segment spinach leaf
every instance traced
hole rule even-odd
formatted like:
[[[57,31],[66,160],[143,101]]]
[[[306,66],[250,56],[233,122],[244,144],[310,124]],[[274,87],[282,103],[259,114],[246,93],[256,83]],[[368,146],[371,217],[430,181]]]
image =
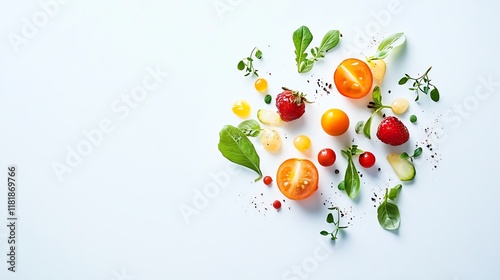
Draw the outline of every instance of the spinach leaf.
[[[219,134],[220,140],[219,138],[218,148],[222,155],[230,161],[236,164],[244,166],[255,171],[259,176],[254,180],[257,181],[262,178],[262,172],[260,169],[260,158],[256,151],[254,146],[245,134],[239,129],[231,125],[225,125]]]

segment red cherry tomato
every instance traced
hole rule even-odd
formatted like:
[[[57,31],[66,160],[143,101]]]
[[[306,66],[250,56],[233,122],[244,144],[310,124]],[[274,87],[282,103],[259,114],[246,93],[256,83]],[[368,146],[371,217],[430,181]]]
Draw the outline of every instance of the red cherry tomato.
[[[263,179],[263,183],[266,185],[270,185],[272,182],[273,181],[271,177],[269,176],[265,176]]]
[[[334,164],[336,160],[336,156],[335,152],[332,149],[328,148],[324,148],[326,149],[322,149],[318,154],[318,160],[319,164],[326,167]]]
[[[280,209],[281,207],[281,202],[279,200],[275,200],[273,203],[273,207],[276,209]]]
[[[365,168],[369,168],[371,167],[375,164],[376,160],[375,156],[370,152],[363,152],[359,157],[359,162],[361,166]]]

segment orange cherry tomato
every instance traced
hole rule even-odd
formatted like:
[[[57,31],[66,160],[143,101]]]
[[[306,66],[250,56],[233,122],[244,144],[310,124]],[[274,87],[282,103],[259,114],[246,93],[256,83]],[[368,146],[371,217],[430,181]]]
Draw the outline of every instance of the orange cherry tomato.
[[[363,61],[355,58],[350,58],[341,62],[337,68],[334,73],[334,82],[338,91],[343,95],[350,98],[357,99],[361,98],[367,95],[370,91],[372,87],[373,82],[373,78],[372,73],[369,66]]]
[[[339,136],[343,134],[348,130],[350,122],[348,117],[346,113],[339,109],[333,108],[326,111],[322,116],[321,121],[321,125],[324,131],[328,134],[332,136]]]
[[[288,198],[294,200],[302,200],[312,195],[318,188],[318,171],[314,163],[307,159],[292,158],[284,161],[279,167],[277,173],[276,180],[279,190]]]

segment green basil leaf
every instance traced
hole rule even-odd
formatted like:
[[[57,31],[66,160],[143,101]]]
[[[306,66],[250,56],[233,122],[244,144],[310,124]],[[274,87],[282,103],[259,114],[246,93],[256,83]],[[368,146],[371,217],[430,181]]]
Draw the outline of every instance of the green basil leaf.
[[[419,148],[415,149],[413,157],[415,158],[420,156],[422,154],[423,150],[421,147],[417,147]]]
[[[238,125],[238,129],[240,129],[246,136],[255,137],[259,135],[261,131],[261,128],[259,124],[256,120],[250,119],[251,120],[246,120],[242,122]]]
[[[345,176],[344,181],[345,190],[348,196],[352,199],[356,197],[359,192],[360,188],[360,179],[355,166],[354,165],[352,158],[352,156],[349,156],[348,161],[348,165],[347,167]]]
[[[219,134],[220,140],[219,138],[218,148],[222,155],[230,161],[236,164],[244,166],[250,169],[255,171],[259,176],[254,180],[257,181],[262,178],[262,172],[260,169],[260,158],[256,151],[254,146],[252,143],[244,133],[236,127],[229,125],[225,125]]]
[[[293,42],[295,47],[296,61],[298,67],[299,73],[303,62],[307,57],[306,49],[309,46],[313,39],[313,36],[308,27],[304,26],[300,26],[293,34]]]
[[[431,98],[434,102],[438,102],[440,98],[439,92],[437,88],[435,87],[431,90],[430,95]]]
[[[397,205],[393,203],[386,201],[385,201],[381,203],[377,209],[377,216],[379,223],[381,227],[387,230],[395,230],[399,228],[401,220],[400,215],[400,213]]]
[[[398,195],[400,190],[402,189],[402,185],[400,184],[397,185],[389,190],[387,197],[389,199],[394,200],[396,199]]]
[[[345,186],[344,181],[341,181],[338,185],[338,189],[341,190],[345,190]],[[329,209],[332,210],[334,209]]]
[[[408,159],[410,157],[408,153],[407,152],[403,152],[400,156],[400,158],[404,159]]]
[[[359,134],[363,132],[363,128],[365,123],[364,121],[360,121],[356,123],[355,130],[356,133]]]
[[[364,125],[363,130],[363,134],[369,139],[371,139],[371,125],[373,117],[373,114],[366,122]]]
[[[382,98],[381,91],[379,86],[375,86],[372,93],[372,99],[375,104],[382,106]]]

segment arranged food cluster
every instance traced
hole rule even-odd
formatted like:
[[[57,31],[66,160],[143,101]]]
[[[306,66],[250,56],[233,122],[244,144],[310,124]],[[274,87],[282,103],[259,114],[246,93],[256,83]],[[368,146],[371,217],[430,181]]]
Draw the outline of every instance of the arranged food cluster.
[[[305,93],[285,87],[274,97],[267,93],[269,86],[267,80],[259,76],[255,63],[263,57],[262,51],[256,47],[251,52],[249,56],[238,62],[237,69],[245,72],[244,76],[256,77],[254,85],[256,91],[265,94],[264,101],[267,105],[275,101],[276,110],[258,109],[256,119],[250,119],[251,105],[243,100],[236,101],[232,108],[234,114],[243,119],[237,126],[226,125],[220,130],[218,148],[222,155],[230,161],[248,168],[258,173],[255,182],[262,179],[264,184],[269,185],[275,180],[278,188],[285,197],[292,200],[305,200],[318,190],[319,179],[320,175],[315,163],[325,167],[333,165],[337,159],[337,152],[328,147],[321,149],[315,157],[289,158],[276,166],[275,177],[263,174],[260,165],[260,159],[253,142],[259,142],[265,150],[272,153],[281,149],[283,141],[277,127],[301,118],[311,102]],[[383,104],[381,89],[386,71],[386,64],[384,60],[392,50],[405,44],[405,34],[395,33],[382,40],[378,46],[376,53],[363,60],[356,58],[347,58],[340,62],[334,71],[332,79],[336,89],[343,96],[349,99],[360,99],[371,93],[371,100],[366,107],[373,112],[367,120],[356,123],[354,127],[355,132],[371,139],[371,128],[376,127],[376,138],[388,146],[401,146],[410,140],[410,129],[398,118],[408,110],[410,103],[406,98],[398,98],[389,105]],[[315,63],[338,45],[342,34],[337,30],[330,30],[324,36],[319,46],[308,49],[314,37],[306,26],[302,26],[294,32],[292,37],[295,48],[295,59],[298,73],[310,72]],[[343,175],[343,179],[338,185],[338,189],[344,191],[350,199],[355,199],[360,191],[361,181],[357,167],[370,168],[374,166],[377,159],[372,151],[366,151],[352,143],[345,143],[345,148],[338,151],[347,161],[347,167]],[[398,184],[392,188],[386,188],[384,197],[377,209],[378,220],[382,228],[389,230],[399,229],[401,219],[398,207],[395,202],[403,184]],[[411,181],[416,177],[416,170],[412,161],[423,153],[422,148],[418,147],[412,152],[390,153],[385,157],[400,181]],[[322,129],[326,134],[335,137],[343,135],[352,127],[348,114],[339,108],[330,108],[323,113],[319,121]],[[420,93],[427,95],[436,103],[440,98],[439,91],[429,78],[430,66],[421,76],[415,77],[405,74],[399,81],[399,85],[411,84],[409,90],[416,93],[415,103],[419,100]],[[333,231],[321,231],[320,235],[329,236],[335,241],[339,230],[347,228],[340,223],[340,211],[338,207],[329,207],[332,212],[327,215],[326,222],[335,226]],[[302,134],[293,138],[293,145],[298,151],[305,152],[309,150],[312,142],[309,136]],[[272,206],[278,210],[281,206],[281,202],[277,199]],[[383,116],[379,124],[373,124],[376,115]],[[413,114],[409,120],[413,123],[417,121],[417,117]],[[390,110],[391,115],[382,114],[383,109]]]

